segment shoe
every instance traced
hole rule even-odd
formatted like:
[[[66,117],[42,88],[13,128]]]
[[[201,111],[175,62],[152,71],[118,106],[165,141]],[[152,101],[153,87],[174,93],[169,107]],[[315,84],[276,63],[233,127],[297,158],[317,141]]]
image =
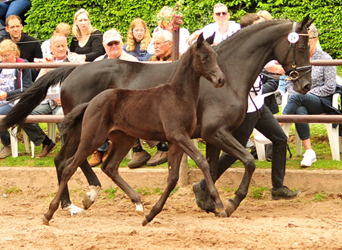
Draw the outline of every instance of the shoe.
[[[301,166],[302,168],[306,168],[311,167],[312,164],[317,161],[315,151],[311,149],[309,149],[304,153],[304,157],[302,161],[301,162]]]
[[[102,158],[102,162],[104,162],[107,158],[112,149],[112,142],[108,141],[108,147],[107,151],[104,152]]]
[[[102,163],[103,153],[97,150],[95,150],[88,162],[91,167],[94,167]]]
[[[216,214],[214,215],[217,215],[216,211],[216,207],[214,203],[210,197],[209,196],[207,200],[207,195],[206,191],[201,188],[200,183],[201,182],[197,183],[194,183],[192,187],[194,192],[197,205],[199,208],[207,212],[207,213],[211,212]]]
[[[147,163],[148,166],[156,166],[161,164],[167,162],[168,158],[168,151],[158,151]]]
[[[3,159],[11,155],[11,147],[9,144],[8,146],[4,146],[0,151],[0,159]]]
[[[151,155],[144,150],[139,152],[134,152],[133,155],[132,159],[128,164],[128,166],[130,169],[137,168],[146,163],[151,157]]]
[[[299,191],[293,191],[288,188],[289,187],[284,186],[276,190],[271,190],[272,195],[272,199],[274,200],[285,199],[293,199],[297,197],[301,192]]]
[[[52,140],[49,145],[47,145],[43,146],[43,148],[41,152],[42,153],[37,154],[36,157],[37,158],[43,158],[47,156],[50,152],[56,148],[56,145]]]
[[[194,192],[197,205],[200,209],[205,210],[204,204],[206,199],[206,191],[201,189],[200,182],[196,183],[195,182],[192,186],[193,192]]]

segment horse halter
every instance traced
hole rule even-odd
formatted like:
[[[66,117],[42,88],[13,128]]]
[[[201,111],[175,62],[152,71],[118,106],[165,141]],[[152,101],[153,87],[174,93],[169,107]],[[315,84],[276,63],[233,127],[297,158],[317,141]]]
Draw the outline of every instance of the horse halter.
[[[299,67],[297,67],[296,62],[296,51],[295,44],[299,42],[299,37],[307,35],[308,34],[300,34],[296,32],[295,33],[297,22],[294,22],[293,25],[292,31],[288,36],[288,40],[290,44],[284,60],[282,65],[284,65],[289,53],[292,47],[293,60],[292,61],[292,69],[286,72],[286,74],[289,77],[285,80],[290,80],[294,82],[299,80],[302,77],[307,74],[311,72],[312,67],[311,65]],[[298,73],[302,71],[307,71],[301,76],[300,77]]]

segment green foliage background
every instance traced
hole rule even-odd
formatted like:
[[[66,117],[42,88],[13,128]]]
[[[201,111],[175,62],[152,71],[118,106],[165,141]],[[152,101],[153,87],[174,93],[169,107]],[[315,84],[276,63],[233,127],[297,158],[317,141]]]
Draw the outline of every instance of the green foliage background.
[[[162,7],[166,5],[171,6],[176,6],[176,0],[166,0],[162,1],[154,0],[118,0],[116,1],[108,0],[32,0],[32,6],[28,14],[24,31],[42,41],[48,39],[52,34],[57,24],[63,21],[72,25],[74,13],[81,8],[87,9],[90,13],[92,25],[102,32],[104,32],[110,28],[117,28],[121,33],[124,38],[126,36],[130,23],[135,17],[139,17],[145,20],[151,31],[158,25],[154,17]],[[234,0],[230,1],[221,1],[228,6],[231,15],[231,19],[239,22],[241,16],[247,13],[252,13],[261,9],[269,11],[276,18],[284,18],[299,21],[309,13],[311,18],[316,18],[315,24],[320,31],[320,41],[322,48],[336,59],[342,58],[342,45],[340,41],[342,40],[341,28],[342,22],[341,18],[342,4],[340,0],[242,0]],[[188,0],[180,0],[181,10],[184,16],[184,22],[183,27],[186,27],[191,33],[196,30],[213,21],[212,17],[214,4],[220,1],[208,0],[200,0],[196,1]]]

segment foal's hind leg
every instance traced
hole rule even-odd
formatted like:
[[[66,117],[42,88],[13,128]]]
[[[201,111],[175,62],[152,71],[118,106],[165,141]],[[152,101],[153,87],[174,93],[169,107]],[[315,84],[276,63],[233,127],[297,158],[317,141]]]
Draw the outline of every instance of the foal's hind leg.
[[[197,165],[202,171],[207,184],[207,187],[211,197],[216,205],[215,212],[216,215],[222,217],[227,217],[227,215],[224,209],[224,207],[220,198],[209,171],[209,165],[205,158],[194,145],[191,141],[188,135],[183,135],[179,133],[174,137],[178,144],[190,158],[194,160]]]
[[[167,181],[167,185],[163,193],[158,201],[154,206],[148,215],[146,215],[144,220],[142,224],[143,226],[147,225],[150,221],[152,221],[154,217],[160,213],[168,197],[171,192],[175,187],[179,178],[179,169],[181,160],[184,153],[179,146],[175,144],[170,142],[169,144],[168,165],[169,173]]]
[[[127,154],[134,144],[136,138],[129,136],[125,134],[120,131],[117,131],[109,136],[112,142],[112,150],[109,155],[105,162],[101,166],[102,171],[108,175],[115,183],[117,185],[129,196],[131,200],[136,206],[136,211],[138,215],[143,216],[144,214],[144,209],[139,195],[120,175],[118,170],[121,162]]]

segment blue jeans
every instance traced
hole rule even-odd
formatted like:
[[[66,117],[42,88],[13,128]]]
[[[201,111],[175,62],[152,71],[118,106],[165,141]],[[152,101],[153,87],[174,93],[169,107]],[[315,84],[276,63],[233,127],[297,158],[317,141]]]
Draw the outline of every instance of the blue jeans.
[[[312,94],[308,93],[305,95],[298,93],[294,93],[290,98],[286,106],[283,111],[283,114],[297,114],[301,115],[314,114],[321,114],[325,112],[324,106],[323,105],[319,97]],[[301,140],[305,140],[310,138],[310,129],[309,124],[305,123],[296,123],[295,126],[298,134]]]
[[[12,15],[16,15],[23,19],[26,12],[30,9],[31,5],[31,1],[29,0],[15,0],[11,1],[3,3],[0,4],[0,19],[4,22],[2,22],[5,26],[5,22],[8,16]]]
[[[8,131],[6,130],[2,136],[1,134],[1,142],[2,142],[4,146],[9,146],[10,144],[10,135]],[[0,106],[0,115],[7,115],[13,107],[7,104],[8,105],[2,106]]]
[[[44,140],[46,136],[44,132],[39,126],[39,124],[35,123],[26,123],[24,127],[24,131],[28,136],[31,141],[37,146],[41,144]],[[51,108],[49,104],[39,104],[31,113],[31,115],[43,115],[47,114],[58,115],[63,115],[63,110],[61,106],[58,106],[53,109]],[[61,135],[62,144],[64,144],[65,139],[65,135],[63,135],[62,137]],[[59,127],[59,124],[57,124],[57,127]]]

